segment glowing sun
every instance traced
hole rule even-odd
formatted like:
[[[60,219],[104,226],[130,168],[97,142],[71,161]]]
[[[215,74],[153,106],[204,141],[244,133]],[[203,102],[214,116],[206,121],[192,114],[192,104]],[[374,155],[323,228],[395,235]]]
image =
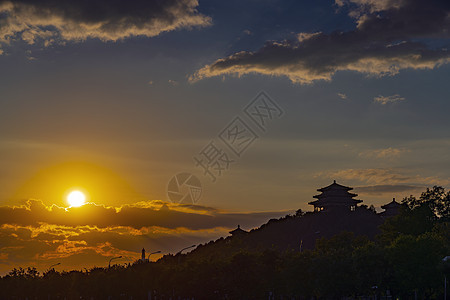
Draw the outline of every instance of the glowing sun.
[[[78,207],[84,205],[86,200],[86,196],[80,191],[73,191],[67,195],[67,202],[69,203],[71,207]]]

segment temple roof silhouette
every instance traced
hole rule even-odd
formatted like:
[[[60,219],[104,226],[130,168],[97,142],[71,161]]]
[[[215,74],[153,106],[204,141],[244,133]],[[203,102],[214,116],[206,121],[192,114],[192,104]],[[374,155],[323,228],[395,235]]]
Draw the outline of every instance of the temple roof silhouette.
[[[314,206],[314,211],[325,211],[337,209],[344,209],[353,210],[356,208],[357,204],[362,202],[362,200],[352,199],[358,195],[350,192],[353,188],[338,184],[334,179],[334,182],[328,186],[316,190],[322,193],[312,197],[319,199],[308,203],[309,204]]]
[[[229,233],[233,235],[233,236],[241,234],[245,234],[249,232],[246,231],[241,229],[239,224],[238,227],[235,229],[229,232]]]
[[[328,186],[321,188],[320,188],[316,190],[322,192],[335,189],[341,189],[349,191],[349,190],[353,190],[353,188],[338,184],[335,179],[333,182],[333,183]],[[314,197],[316,197],[315,195]]]
[[[401,204],[396,201],[394,197],[393,200],[387,204],[381,206],[381,208],[386,210],[391,209],[397,209],[402,206],[401,205]]]
[[[385,211],[380,213],[380,215],[384,217],[388,217],[398,215],[400,207],[403,205],[397,202],[396,201],[394,197],[393,200],[387,204],[381,206],[381,208],[385,210]]]

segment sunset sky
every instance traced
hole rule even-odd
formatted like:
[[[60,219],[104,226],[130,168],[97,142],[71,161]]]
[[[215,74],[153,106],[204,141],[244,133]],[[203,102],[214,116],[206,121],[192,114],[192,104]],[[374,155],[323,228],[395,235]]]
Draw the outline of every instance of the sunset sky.
[[[450,189],[450,2],[411,0],[337,0],[333,1],[255,0],[206,1],[188,0],[152,1],[0,0],[0,276],[15,267],[36,266],[41,272],[59,261],[58,271],[108,265],[108,259],[122,255],[118,263],[132,262],[139,258],[141,249],[174,253],[185,247],[225,236],[239,224],[246,230],[299,209],[311,210],[308,204],[317,189],[334,182],[353,187],[363,203],[377,208],[395,198],[420,194],[427,186],[440,185]],[[201,184],[201,195],[193,201],[173,202],[167,196],[171,178],[180,173],[193,174]],[[212,147],[219,152],[220,173],[212,163],[208,173],[199,162]],[[68,207],[67,194],[75,190],[83,191],[88,204],[78,207]],[[226,144],[232,129],[248,130],[233,140],[236,150]],[[180,193],[190,191],[184,186]]]

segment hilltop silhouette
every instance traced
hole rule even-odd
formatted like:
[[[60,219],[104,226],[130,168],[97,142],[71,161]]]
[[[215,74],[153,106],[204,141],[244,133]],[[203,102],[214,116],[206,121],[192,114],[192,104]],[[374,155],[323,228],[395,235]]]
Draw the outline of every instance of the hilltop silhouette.
[[[249,251],[261,251],[268,249],[280,251],[295,250],[302,251],[314,248],[316,240],[323,238],[330,238],[342,232],[351,232],[356,236],[364,236],[372,240],[380,233],[380,226],[384,221],[385,217],[384,213],[377,214],[373,207],[369,208],[365,205],[357,206],[363,201],[352,199],[358,195],[349,192],[351,188],[333,182],[333,184],[317,190],[322,193],[313,197],[319,199],[309,203],[314,206],[315,211],[303,213],[300,209],[293,215],[288,215],[279,219],[272,219],[258,228],[247,232],[239,227],[230,232],[231,236],[200,246],[189,254],[189,256],[228,255],[244,250]],[[395,216],[391,211],[389,216]]]
[[[369,299],[442,299],[445,292],[443,285],[444,279],[450,277],[450,193],[437,186],[427,190],[418,198],[411,196],[403,199],[401,204],[394,201],[384,205],[385,211],[378,214],[354,198],[350,188],[335,183],[318,191],[322,192],[311,203],[316,211],[304,213],[300,209],[293,215],[270,221],[258,228],[248,232],[239,226],[226,237],[199,246],[191,253],[167,254],[156,262],[149,262],[142,250],[142,258],[128,266],[113,265],[109,268],[94,268],[84,271],[59,272],[51,268],[41,276],[34,268],[14,269],[0,280],[0,299],[214,299]]]

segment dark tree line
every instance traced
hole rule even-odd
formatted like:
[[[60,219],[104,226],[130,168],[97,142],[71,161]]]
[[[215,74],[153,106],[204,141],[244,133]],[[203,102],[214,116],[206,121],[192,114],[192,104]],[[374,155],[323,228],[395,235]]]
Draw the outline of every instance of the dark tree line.
[[[236,245],[245,244],[245,236],[217,240],[215,250],[208,255],[166,255],[157,262],[143,263],[138,262],[128,267],[114,265],[110,268],[95,268],[84,271],[59,272],[51,270],[41,275],[34,268],[14,269],[7,275],[0,278],[0,299],[131,299],[147,299],[150,294],[154,299],[269,299],[270,294],[275,299],[331,299],[354,298],[365,296],[389,297],[403,299],[443,299],[444,274],[450,277],[450,261],[443,262],[443,258],[450,254],[450,193],[439,187],[425,190],[419,198],[411,197],[404,198],[400,214],[385,221],[381,227],[381,233],[373,240],[347,232],[336,235],[329,239],[319,239],[314,249],[301,251],[292,249],[282,252],[272,249],[247,250],[243,247],[230,253],[229,243]],[[304,214],[298,211],[294,218],[302,218]],[[202,254],[210,249],[205,245]]]

